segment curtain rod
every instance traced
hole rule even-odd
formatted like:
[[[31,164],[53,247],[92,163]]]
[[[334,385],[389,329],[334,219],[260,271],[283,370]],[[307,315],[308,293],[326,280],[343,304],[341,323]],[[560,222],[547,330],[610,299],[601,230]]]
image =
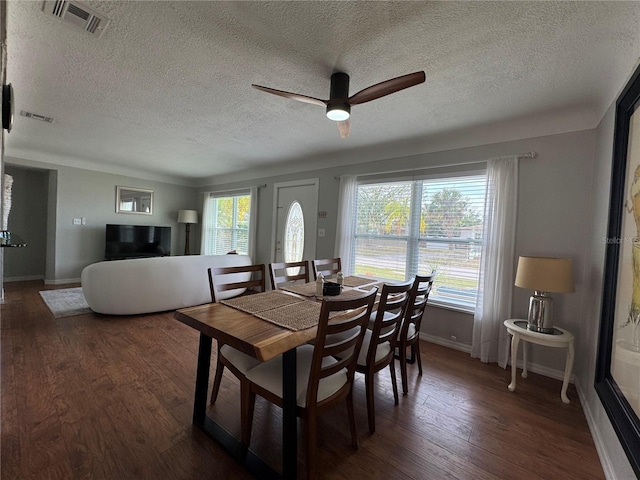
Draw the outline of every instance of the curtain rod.
[[[353,175],[357,177],[361,176],[378,175],[388,173],[415,172],[416,171],[427,170],[431,168],[436,168],[451,167],[461,165],[468,165],[476,163],[485,163],[489,160],[495,160],[493,159],[514,157],[521,159],[536,158],[538,154],[536,151],[532,151],[514,155],[509,155],[497,157],[493,157],[482,160],[474,160],[456,163],[450,163],[445,165],[441,165],[428,167],[423,167],[389,171],[384,171],[367,174],[355,175],[353,174],[334,176],[334,179],[338,180],[344,177]]]
[[[206,194],[215,193],[215,194],[222,193],[231,193],[241,191],[246,191],[252,188],[263,188],[267,187],[267,183],[264,184],[252,185],[230,189],[216,190],[209,190],[201,192],[202,194]]]

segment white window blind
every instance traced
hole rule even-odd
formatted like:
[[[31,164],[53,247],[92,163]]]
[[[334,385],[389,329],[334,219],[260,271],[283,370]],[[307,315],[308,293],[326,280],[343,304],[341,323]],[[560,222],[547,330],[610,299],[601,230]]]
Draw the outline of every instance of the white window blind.
[[[209,193],[205,198],[203,221],[203,254],[208,255],[225,254],[235,250],[239,254],[249,254],[249,248],[251,209],[252,204],[250,191],[223,194]]]
[[[359,184],[356,189],[354,241],[355,248],[351,259],[353,272],[390,280],[412,279],[416,274],[427,274],[434,270],[439,274],[430,297],[431,301],[471,311],[475,308],[478,286],[483,226],[483,219],[486,177],[483,173],[440,178]]]

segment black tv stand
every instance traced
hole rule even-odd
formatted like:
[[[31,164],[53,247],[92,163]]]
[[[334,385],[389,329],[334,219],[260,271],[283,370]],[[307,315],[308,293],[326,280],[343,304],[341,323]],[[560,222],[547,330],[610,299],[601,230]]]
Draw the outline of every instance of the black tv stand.
[[[104,260],[107,261],[124,260],[131,259],[152,258],[160,257],[164,257],[171,256],[168,254],[155,255],[153,254],[150,254],[146,255],[137,255],[121,256],[117,256],[105,257]]]

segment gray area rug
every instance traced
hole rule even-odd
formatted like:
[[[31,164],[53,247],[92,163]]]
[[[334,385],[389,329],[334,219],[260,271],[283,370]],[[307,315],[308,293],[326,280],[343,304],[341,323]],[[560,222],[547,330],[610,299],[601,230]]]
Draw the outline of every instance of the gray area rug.
[[[84,314],[92,312],[87,303],[84,297],[83,292],[81,287],[41,291],[39,292],[45,303],[53,314],[55,318],[61,318]]]

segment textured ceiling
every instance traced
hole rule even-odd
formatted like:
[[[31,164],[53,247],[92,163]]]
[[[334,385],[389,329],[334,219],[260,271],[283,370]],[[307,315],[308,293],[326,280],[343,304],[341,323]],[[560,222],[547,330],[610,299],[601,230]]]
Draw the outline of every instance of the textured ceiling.
[[[635,66],[640,50],[640,2],[198,2],[168,1],[84,2],[112,20],[100,39],[42,12],[42,1],[8,1],[7,80],[15,86],[16,108],[55,118],[52,125],[16,115],[14,129],[6,138],[6,156],[132,174],[196,185],[265,174],[279,168],[291,170],[414,154],[439,149],[594,128]],[[427,72],[426,83],[353,108],[351,136],[343,140],[321,107],[285,99],[250,88],[252,83],[328,99],[330,74],[341,70],[351,75],[351,93],[381,81],[419,70]]]

